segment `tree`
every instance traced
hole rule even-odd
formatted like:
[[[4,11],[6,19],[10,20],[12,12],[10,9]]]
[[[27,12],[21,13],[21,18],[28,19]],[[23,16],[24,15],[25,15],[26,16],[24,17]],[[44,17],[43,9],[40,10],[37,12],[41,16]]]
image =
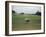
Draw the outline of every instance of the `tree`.
[[[13,9],[12,11],[13,15],[15,12]]]
[[[25,13],[19,13],[23,15]]]
[[[37,11],[36,14],[37,15],[41,16],[41,12]]]
[[[16,13],[13,9],[12,11],[12,15],[16,15]]]

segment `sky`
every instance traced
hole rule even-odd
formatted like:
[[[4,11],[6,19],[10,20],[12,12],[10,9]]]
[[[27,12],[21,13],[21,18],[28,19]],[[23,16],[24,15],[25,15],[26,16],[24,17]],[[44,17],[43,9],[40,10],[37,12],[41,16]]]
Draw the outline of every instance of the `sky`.
[[[37,6],[22,6],[16,5],[12,5],[12,10],[13,10],[18,13],[20,13],[24,12],[26,14],[34,14],[38,11],[41,11],[41,7]]]

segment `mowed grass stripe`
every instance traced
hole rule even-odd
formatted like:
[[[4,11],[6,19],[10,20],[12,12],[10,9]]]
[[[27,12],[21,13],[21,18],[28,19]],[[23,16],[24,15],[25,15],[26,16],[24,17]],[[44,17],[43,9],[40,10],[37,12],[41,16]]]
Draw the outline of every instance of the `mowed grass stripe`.
[[[41,29],[41,16],[37,16],[27,15],[28,16],[24,15],[18,15],[14,16],[13,14],[12,19],[12,29],[13,31],[20,30],[34,30],[38,29],[36,30]],[[25,18],[30,18],[30,22],[29,23],[25,23],[25,19],[24,21]]]

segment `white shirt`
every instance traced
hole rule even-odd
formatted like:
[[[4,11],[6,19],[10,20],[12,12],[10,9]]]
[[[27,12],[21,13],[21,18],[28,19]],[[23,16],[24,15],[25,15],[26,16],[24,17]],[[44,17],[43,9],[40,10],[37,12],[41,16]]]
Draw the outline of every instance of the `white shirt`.
[[[31,20],[29,18],[25,18],[25,20]]]

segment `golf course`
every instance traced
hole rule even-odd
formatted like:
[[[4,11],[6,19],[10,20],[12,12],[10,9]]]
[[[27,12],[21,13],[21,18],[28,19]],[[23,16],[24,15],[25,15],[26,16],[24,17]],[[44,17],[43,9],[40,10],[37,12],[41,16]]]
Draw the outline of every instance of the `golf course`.
[[[37,30],[41,29],[41,16],[31,15],[13,15],[12,18],[12,31],[16,31],[25,30]],[[27,24],[26,20],[25,22],[25,18],[29,18],[30,20]]]

